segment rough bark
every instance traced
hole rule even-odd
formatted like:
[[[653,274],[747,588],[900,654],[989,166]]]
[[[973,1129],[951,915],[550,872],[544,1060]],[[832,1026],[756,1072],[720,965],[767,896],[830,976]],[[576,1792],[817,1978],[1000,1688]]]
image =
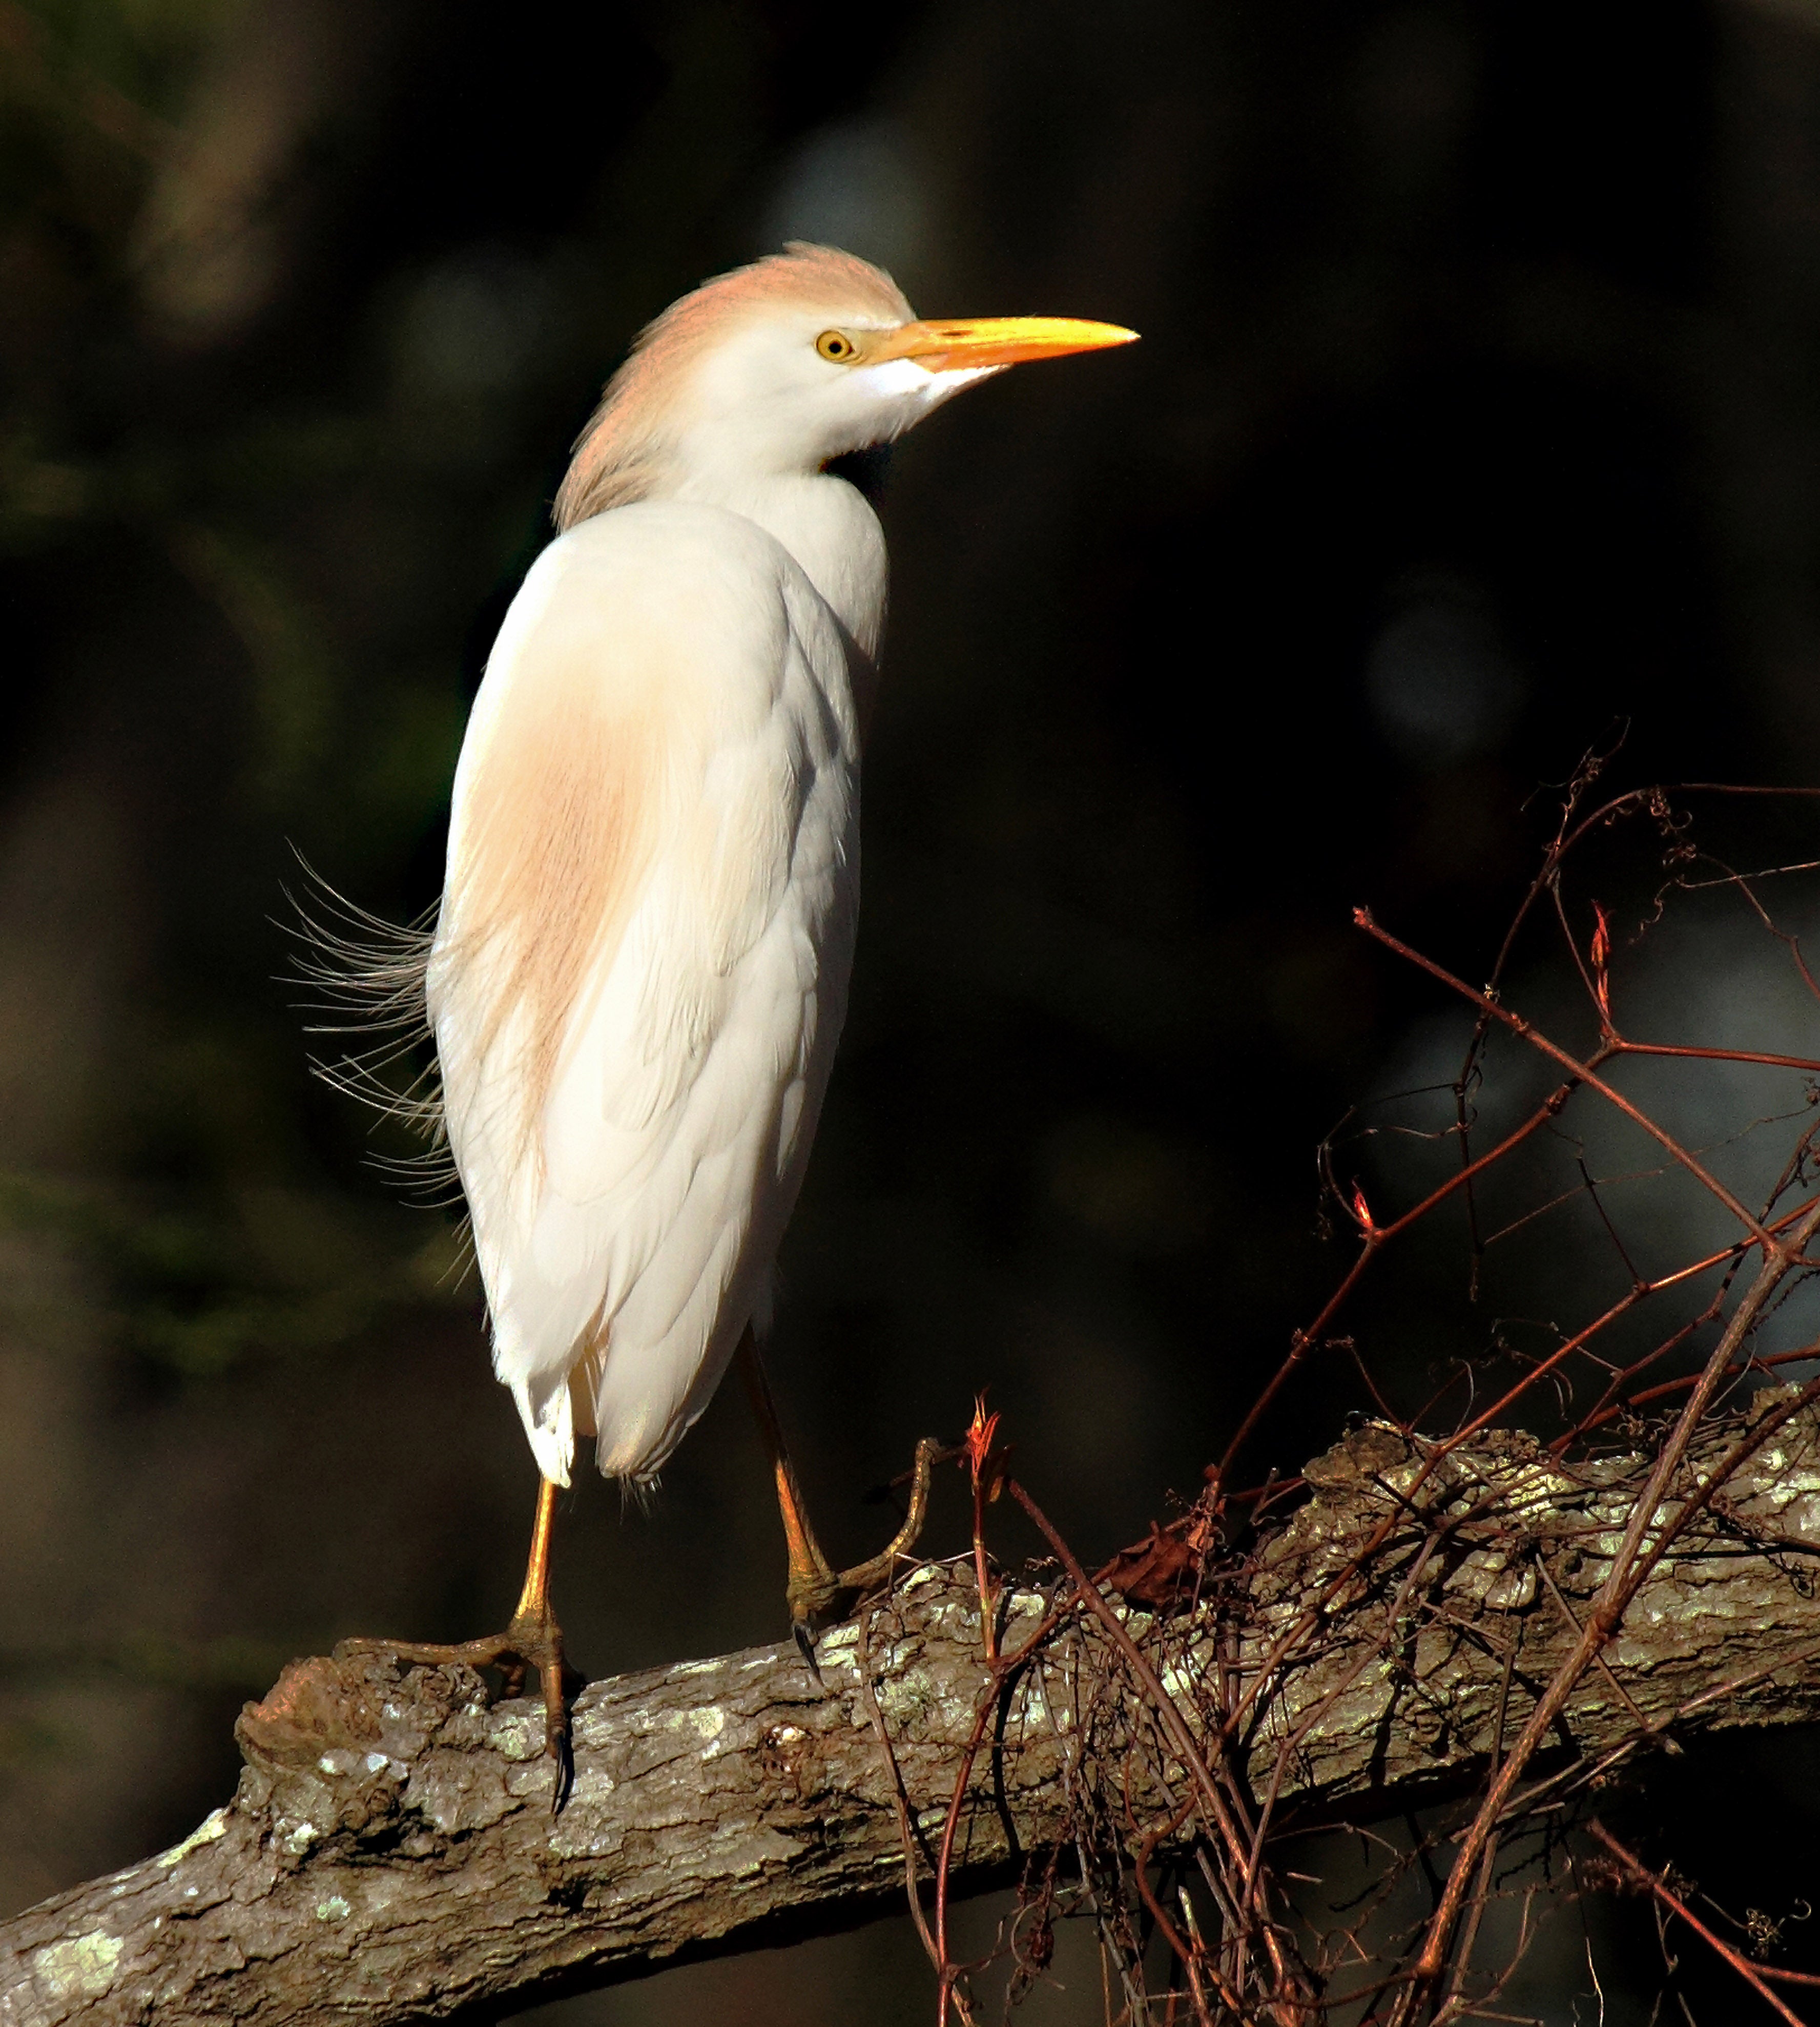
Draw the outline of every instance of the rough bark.
[[[788,1644],[596,1683],[577,1703],[574,1795],[555,1820],[538,1704],[489,1704],[467,1671],[399,1671],[371,1657],[297,1662],[238,1727],[246,1764],[236,1796],[172,1851],[46,1902],[0,1926],[0,2019],[12,2027],[340,2021],[364,2024],[485,2018],[689,1957],[832,1929],[903,1901],[905,1866],[893,1777],[859,1679],[863,1652],[926,1863],[988,1682],[970,1571],[925,1565],[866,1615],[821,1642],[821,1688]],[[1475,1780],[1499,1730],[1519,1723],[1574,1638],[1573,1616],[1600,1582],[1639,1478],[1636,1457],[1562,1468],[1522,1437],[1496,1434],[1447,1456],[1372,1426],[1309,1468],[1309,1501],[1188,1612],[1165,1623],[1134,1610],[1128,1623],[1152,1642],[1168,1692],[1203,1725],[1216,1641],[1239,1659],[1224,1696],[1303,1629],[1268,1678],[1243,1740],[1253,1789],[1277,1788],[1277,1811],[1380,1814]],[[1658,1730],[1806,1722],[1820,1715],[1820,1610],[1810,1578],[1820,1545],[1820,1423],[1804,1416],[1755,1456],[1640,1594],[1617,1641],[1568,1704],[1556,1757],[1597,1755]],[[951,1891],[982,1891],[1065,1835],[1096,1780],[1118,1778],[1126,1693],[1104,1635],[1086,1615],[1065,1611],[1029,1666],[1009,1677],[958,1820]],[[1054,1593],[1020,1589],[1008,1598],[1006,1647],[1030,1637]],[[1390,1534],[1355,1571],[1360,1547],[1389,1519]]]

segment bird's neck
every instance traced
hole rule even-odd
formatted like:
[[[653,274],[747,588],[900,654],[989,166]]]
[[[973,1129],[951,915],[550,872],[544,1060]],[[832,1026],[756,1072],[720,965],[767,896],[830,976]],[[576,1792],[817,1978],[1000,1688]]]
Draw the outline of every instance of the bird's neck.
[[[789,552],[869,660],[877,658],[882,632],[887,591],[888,559],[882,528],[866,500],[847,481],[825,472],[805,474],[773,474],[739,480],[692,478],[673,496],[711,503],[741,514],[768,531]]]

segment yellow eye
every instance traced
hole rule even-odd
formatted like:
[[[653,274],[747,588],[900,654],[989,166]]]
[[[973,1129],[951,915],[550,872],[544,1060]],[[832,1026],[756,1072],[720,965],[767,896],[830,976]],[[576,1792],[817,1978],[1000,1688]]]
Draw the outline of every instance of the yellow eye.
[[[829,330],[821,334],[815,342],[815,349],[821,357],[834,363],[844,364],[851,362],[856,356],[857,348],[851,339],[839,330]]]

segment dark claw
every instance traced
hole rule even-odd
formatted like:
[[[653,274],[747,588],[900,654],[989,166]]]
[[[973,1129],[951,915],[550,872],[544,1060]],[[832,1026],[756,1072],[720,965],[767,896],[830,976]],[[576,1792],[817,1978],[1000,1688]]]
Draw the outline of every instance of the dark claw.
[[[559,1816],[571,1793],[574,1779],[574,1767],[570,1735],[566,1717],[546,1718],[546,1756],[553,1759],[554,1767],[551,1809],[552,1820]]]
[[[553,1818],[559,1815],[572,1791],[574,1777],[570,1711],[570,1683],[578,1689],[586,1680],[568,1664],[559,1646],[556,1659],[545,1662],[540,1667],[541,1687],[545,1704],[545,1752],[555,1762],[551,1811]]]
[[[798,1620],[793,1623],[792,1631],[796,1643],[808,1669],[819,1689],[825,1687],[815,1650],[815,1635],[810,1626],[804,1621]]]

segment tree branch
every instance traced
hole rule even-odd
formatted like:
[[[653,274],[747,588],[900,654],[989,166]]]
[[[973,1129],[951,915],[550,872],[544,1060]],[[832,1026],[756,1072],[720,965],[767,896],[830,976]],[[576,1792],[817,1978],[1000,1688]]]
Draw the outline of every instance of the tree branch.
[[[1012,1589],[1003,1603],[1006,1652],[1027,1656],[995,1679],[984,1663],[973,1570],[925,1564],[871,1612],[866,1645],[896,1769],[888,1764],[859,1689],[856,1626],[821,1641],[820,1689],[788,1644],[593,1684],[577,1701],[574,1796],[553,1821],[539,1705],[489,1704],[465,1669],[400,1671],[372,1656],[298,1661],[238,1727],[246,1763],[235,1798],[173,1851],[69,1892],[0,1925],[0,2020],[9,2027],[203,2027],[334,2019],[369,2027],[493,2014],[691,1958],[832,1930],[884,1910],[905,1891],[900,1807],[928,1870],[984,1698],[1001,1700],[958,1814],[948,1896],[989,1889],[1069,1839],[1108,1782],[1143,1815],[1154,1757],[1131,1750],[1139,1715],[1121,1651],[1069,1589]],[[1209,1682],[1222,1665],[1230,1708],[1235,1671],[1247,1729],[1231,1751],[1253,1793],[1273,1796],[1274,1825],[1394,1812],[1481,1781],[1501,1725],[1514,1733],[1576,1640],[1652,1461],[1641,1454],[1563,1465],[1523,1435],[1491,1434],[1454,1451],[1372,1424],[1308,1468],[1309,1498],[1276,1531],[1210,1570],[1196,1609],[1168,1619],[1127,1608],[1126,1626],[1209,1760],[1222,1754]],[[1807,1410],[1757,1451],[1662,1559],[1604,1657],[1568,1699],[1542,1770],[1711,1727],[1802,1723],[1819,1716],[1820,1417]],[[1696,1445],[1661,1509],[1666,1519],[1737,1441],[1735,1422]]]

